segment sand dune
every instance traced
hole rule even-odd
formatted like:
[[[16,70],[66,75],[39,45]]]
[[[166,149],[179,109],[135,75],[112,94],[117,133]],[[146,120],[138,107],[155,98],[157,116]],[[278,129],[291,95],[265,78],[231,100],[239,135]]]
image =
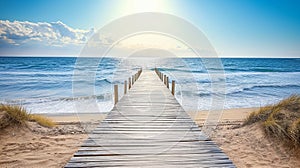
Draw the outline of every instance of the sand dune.
[[[234,128],[233,126],[223,126],[218,128],[212,139],[218,144],[223,151],[227,154],[237,167],[244,168],[242,167],[267,168],[293,168],[300,167],[300,159],[294,155],[289,151],[273,139],[266,137],[259,123],[247,126],[238,128]]]
[[[260,125],[256,124],[241,127],[243,120],[253,111],[259,108],[245,108],[243,109],[235,109],[225,110],[221,118],[220,123],[215,132],[212,134],[212,138],[229,157],[234,163],[238,168],[252,167],[255,168],[293,168],[300,167],[300,157],[295,155],[288,149],[284,147],[277,142],[272,139],[268,138],[264,133]],[[194,118],[198,125],[203,125],[207,115],[207,111],[203,111],[199,112],[190,112],[190,116]]]
[[[61,167],[66,164],[67,160],[71,157],[83,140],[87,138],[87,136],[83,131],[79,124],[73,124],[65,126],[59,126],[59,128],[53,129],[41,128],[35,123],[30,123],[28,127],[18,128],[20,127],[7,128],[1,132],[0,137],[1,137],[0,146],[0,167]]]

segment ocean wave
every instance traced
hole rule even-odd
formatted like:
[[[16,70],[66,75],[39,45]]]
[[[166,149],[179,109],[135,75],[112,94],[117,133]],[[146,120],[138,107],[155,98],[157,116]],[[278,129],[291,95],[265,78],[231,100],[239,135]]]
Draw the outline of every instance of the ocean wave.
[[[45,103],[50,102],[56,102],[69,101],[73,101],[90,100],[104,101],[108,101],[112,100],[112,93],[106,93],[97,95],[84,96],[70,97],[52,98],[35,98],[19,99],[1,100],[0,103],[4,104],[19,105],[37,104]]]
[[[291,88],[293,87],[300,88],[300,83],[299,85],[293,84],[280,84],[282,85],[278,84],[264,84],[260,85],[255,85],[247,87],[240,88],[236,89],[232,89],[232,91],[230,91],[226,92],[226,95],[232,95],[242,93],[246,91],[251,91],[258,88]]]
[[[109,80],[105,78],[101,78],[103,79],[96,79],[96,81],[97,83],[95,84],[104,83],[112,84],[112,81]]]
[[[223,69],[227,72],[300,72],[299,70],[291,69],[286,69],[270,67],[266,68],[267,67],[249,67],[245,68],[239,67],[232,68],[226,67]]]
[[[30,75],[31,76],[41,75],[48,76],[46,75],[61,76],[66,76],[71,75],[69,76],[73,75],[73,71],[71,70],[69,71],[12,71],[6,72],[4,71],[0,71],[0,75],[2,76],[3,75],[11,75],[22,76],[26,76]]]
[[[173,72],[180,72],[195,73],[203,73],[207,72],[203,70],[191,69],[185,69],[171,68],[160,68],[158,69],[162,72],[166,71],[170,73]]]
[[[300,72],[256,72],[246,71],[244,72],[225,72],[226,77],[227,76],[232,75],[294,75],[292,76],[296,75],[300,75]]]
[[[212,91],[206,90],[202,90],[202,89],[200,90],[181,90],[176,92],[177,95],[180,95],[184,97],[208,97],[213,95],[215,93],[210,92]]]
[[[244,87],[240,87],[228,86],[223,89],[219,89],[212,91],[212,90],[211,86],[206,86],[203,88],[191,87],[193,88],[185,87],[181,88],[182,90],[177,91],[177,94],[180,95],[187,97],[207,97],[215,95],[235,95],[246,92],[247,91],[253,91],[253,90],[261,88],[262,89],[268,88],[272,89],[277,88],[287,89],[294,88],[300,88],[300,83],[299,85],[293,84],[263,84],[261,85],[255,85]]]

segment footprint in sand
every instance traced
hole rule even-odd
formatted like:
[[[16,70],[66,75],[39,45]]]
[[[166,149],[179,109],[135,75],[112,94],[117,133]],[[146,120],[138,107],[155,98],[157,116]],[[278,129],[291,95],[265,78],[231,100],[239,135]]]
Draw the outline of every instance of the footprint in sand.
[[[29,152],[31,152],[35,150],[42,150],[46,147],[50,147],[48,146],[50,145],[39,142],[35,142],[35,143],[30,142],[28,143],[9,143],[5,146],[3,148],[3,152],[13,152],[15,154]]]

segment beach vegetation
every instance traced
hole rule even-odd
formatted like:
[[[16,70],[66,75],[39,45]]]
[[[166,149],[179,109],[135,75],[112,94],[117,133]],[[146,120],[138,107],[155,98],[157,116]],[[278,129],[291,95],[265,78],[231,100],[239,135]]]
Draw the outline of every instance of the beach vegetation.
[[[244,125],[247,125],[259,122],[262,125],[265,132],[268,136],[273,137],[290,145],[300,147],[300,95],[293,95],[275,104],[262,107],[257,111],[252,112],[247,118],[244,123]]]
[[[21,106],[4,104],[0,104],[0,129],[11,125],[15,125],[24,126],[29,121],[33,121],[38,123],[39,125],[47,127],[54,127],[55,125],[55,123],[50,119],[46,117],[40,115],[32,114],[28,113],[25,108]]]
[[[54,121],[44,116],[35,114],[31,114],[30,117],[30,121],[34,121],[38,123],[40,125],[45,127],[49,127],[50,128],[55,126],[56,125]]]
[[[17,106],[7,105],[1,104],[0,107],[1,116],[0,127],[1,128],[5,127],[11,124],[23,125],[27,123],[25,122],[28,121],[29,117],[29,115],[25,109],[26,108],[20,107],[22,106]]]

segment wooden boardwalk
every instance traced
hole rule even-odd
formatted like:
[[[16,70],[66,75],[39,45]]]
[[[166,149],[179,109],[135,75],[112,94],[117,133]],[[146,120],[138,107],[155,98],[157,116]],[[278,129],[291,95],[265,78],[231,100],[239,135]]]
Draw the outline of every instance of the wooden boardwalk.
[[[88,138],[65,166],[66,167],[163,167],[188,167],[192,168],[199,167],[235,167],[225,154],[220,150],[218,146],[205,135],[183,109],[170,92],[161,81],[154,71],[144,71],[128,93],[120,100],[108,115],[106,119],[100,123],[98,127],[92,132]]]

